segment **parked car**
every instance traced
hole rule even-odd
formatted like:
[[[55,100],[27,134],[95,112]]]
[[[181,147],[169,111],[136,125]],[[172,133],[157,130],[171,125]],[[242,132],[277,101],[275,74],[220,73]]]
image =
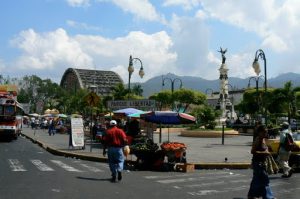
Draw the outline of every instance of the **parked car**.
[[[277,139],[268,139],[266,144],[268,145],[269,150],[275,159],[276,159],[278,155],[279,145],[280,143],[279,138],[275,138]],[[293,150],[289,160],[289,164],[292,168],[296,169],[300,169],[300,150]],[[294,138],[296,144],[300,147],[300,132],[297,132],[293,134],[293,138]]]

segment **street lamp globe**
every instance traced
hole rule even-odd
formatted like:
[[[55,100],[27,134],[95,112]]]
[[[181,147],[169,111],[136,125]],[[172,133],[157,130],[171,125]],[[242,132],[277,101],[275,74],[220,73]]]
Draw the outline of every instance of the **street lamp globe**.
[[[256,74],[258,77],[261,71],[260,66],[258,60],[259,59],[254,59],[254,61],[252,65],[253,68],[255,73],[256,73]]]
[[[139,75],[142,79],[145,74],[142,66],[139,71]]]

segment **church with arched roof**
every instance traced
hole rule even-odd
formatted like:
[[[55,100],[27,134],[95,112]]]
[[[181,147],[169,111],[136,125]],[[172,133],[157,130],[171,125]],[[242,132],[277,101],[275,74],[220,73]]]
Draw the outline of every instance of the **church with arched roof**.
[[[116,85],[120,83],[123,84],[123,81],[120,76],[116,73],[112,71],[94,70],[88,69],[84,69],[68,68],[63,75],[60,84],[60,86],[69,91],[73,91],[76,92],[76,90],[81,89],[87,89],[95,91],[98,95],[103,96],[107,96],[111,94],[112,90]]]

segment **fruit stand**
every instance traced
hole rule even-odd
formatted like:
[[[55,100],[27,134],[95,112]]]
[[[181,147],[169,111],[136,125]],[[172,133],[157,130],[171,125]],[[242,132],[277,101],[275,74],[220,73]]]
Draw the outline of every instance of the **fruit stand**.
[[[135,164],[136,169],[143,170],[154,170],[169,171],[174,170],[176,164],[181,163],[186,163],[186,146],[184,143],[174,142],[166,142],[161,145],[159,150],[158,144],[153,143],[152,139],[145,138],[139,138],[133,142],[130,146],[130,152],[137,157],[136,166]]]
[[[161,144],[161,148],[164,152],[168,160],[168,163],[174,163],[172,164],[179,163],[186,163],[186,146],[184,143],[176,142],[163,142],[165,143]]]
[[[130,153],[136,156],[137,158],[136,165],[135,165],[137,169],[145,170],[152,169],[152,165],[157,161],[158,157],[158,153],[159,146],[156,144],[150,139],[146,137],[141,137],[139,138],[135,138],[130,146]]]

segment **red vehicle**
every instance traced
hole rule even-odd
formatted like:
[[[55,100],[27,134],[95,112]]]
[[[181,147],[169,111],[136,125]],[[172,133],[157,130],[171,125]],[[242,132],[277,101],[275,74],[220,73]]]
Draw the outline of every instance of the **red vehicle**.
[[[14,87],[6,85],[6,87],[4,86],[0,86],[0,137],[8,137],[11,139],[17,139],[22,129],[22,120],[23,110],[20,104],[17,102],[16,97],[16,87]],[[7,89],[9,88],[14,88],[12,91]]]

